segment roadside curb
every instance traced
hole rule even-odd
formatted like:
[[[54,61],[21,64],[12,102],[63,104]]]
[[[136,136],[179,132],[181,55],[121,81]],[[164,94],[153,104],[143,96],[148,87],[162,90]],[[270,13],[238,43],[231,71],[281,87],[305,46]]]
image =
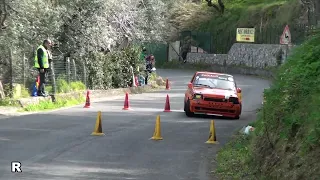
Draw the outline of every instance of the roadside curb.
[[[91,92],[90,95],[91,102],[96,103],[94,102],[99,102],[121,98],[125,93],[134,94],[142,94],[148,92],[153,92],[158,91],[165,88],[165,86],[161,85],[162,86],[156,85],[157,86],[151,85],[145,85],[147,86],[130,87],[126,88],[122,88],[103,90],[88,90]],[[40,102],[41,101],[46,101],[50,100],[51,102],[51,97],[45,97],[47,98],[39,97],[32,97],[30,98],[24,98],[19,100],[19,105],[20,103],[21,107],[6,107],[0,108],[1,111],[0,116],[5,116],[5,118],[35,114],[41,114],[53,112],[61,110],[69,109],[74,107],[81,106],[81,104],[65,107],[55,109],[38,111],[26,112],[17,112],[18,110],[31,104],[36,104]],[[81,96],[85,97],[87,90],[85,91],[81,91],[72,93],[60,94],[56,95],[56,97],[61,98],[66,97],[70,98],[71,96],[75,97],[79,97]],[[4,111],[1,110],[4,109]]]
[[[150,91],[153,89],[157,89],[156,87],[146,86],[137,86],[139,87],[119,88],[115,89],[99,90],[89,90],[90,92],[90,98],[93,99],[98,98],[96,99],[101,98],[109,96],[119,95],[124,93],[135,94],[140,94],[144,92]],[[22,98],[18,100],[18,102],[22,108],[32,104],[37,104],[41,101],[52,101],[52,97],[48,96],[50,97],[36,97]],[[83,91],[74,92],[61,94],[57,94],[56,93],[55,98],[69,98],[71,97],[79,99],[79,98],[84,97],[86,96],[87,90],[83,90]]]

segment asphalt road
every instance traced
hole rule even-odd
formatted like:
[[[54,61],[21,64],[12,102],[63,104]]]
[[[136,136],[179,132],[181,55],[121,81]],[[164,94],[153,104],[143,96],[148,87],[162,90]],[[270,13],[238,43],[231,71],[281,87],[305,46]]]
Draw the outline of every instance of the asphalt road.
[[[122,111],[124,96],[97,103],[92,103],[93,108],[85,109],[80,106],[48,113],[38,114],[0,119],[0,179],[7,180],[17,179],[22,180],[52,180],[56,179],[63,180],[99,179],[104,180],[122,179],[157,180],[177,180],[181,179],[204,180],[214,179],[213,175],[209,175],[213,164],[208,160],[213,158],[219,147],[225,144],[234,131],[256,118],[255,111],[261,104],[263,89],[269,87],[269,82],[266,80],[248,76],[235,75],[235,79],[243,92],[243,113],[240,120],[232,120],[215,118],[216,129],[219,145],[205,144],[209,134],[210,120],[215,117],[201,117],[187,118],[183,111],[183,99],[187,84],[195,71],[167,70],[158,70],[158,74],[172,81],[172,89],[168,91],[164,90],[157,92],[134,95],[129,96],[132,111]],[[102,122],[103,132],[107,135],[102,137],[90,136],[94,128],[96,117],[98,111],[102,111]],[[157,114],[161,115],[161,128],[163,140],[159,141],[150,140],[153,134]],[[18,161],[22,163],[22,173],[11,173],[11,161]],[[167,113],[163,112],[167,93],[169,95],[172,112]]]

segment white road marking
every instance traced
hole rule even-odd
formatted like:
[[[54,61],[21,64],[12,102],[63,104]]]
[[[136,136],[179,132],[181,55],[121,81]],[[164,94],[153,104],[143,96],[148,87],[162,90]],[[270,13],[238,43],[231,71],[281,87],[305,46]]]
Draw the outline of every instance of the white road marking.
[[[0,130],[14,130],[21,131],[19,130],[32,131],[53,131],[55,130],[43,129],[39,129],[25,128],[0,128]]]

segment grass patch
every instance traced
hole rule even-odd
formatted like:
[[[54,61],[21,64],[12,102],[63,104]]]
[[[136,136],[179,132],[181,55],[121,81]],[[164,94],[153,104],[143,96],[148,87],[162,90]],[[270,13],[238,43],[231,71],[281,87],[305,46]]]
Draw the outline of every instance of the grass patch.
[[[59,78],[56,83],[57,90],[56,94],[60,94],[72,92],[76,92],[86,90],[86,86],[80,81],[75,81],[70,83],[70,86],[65,79]],[[14,93],[14,98],[9,98],[1,99],[0,102],[0,106],[12,106],[16,107],[20,106],[20,105],[17,100],[21,98],[26,98],[31,97],[30,95],[30,91],[26,88],[24,86],[20,85],[21,89],[19,88],[21,90],[15,90]],[[41,110],[42,107],[44,109],[42,110],[63,107],[63,103],[67,105],[76,103],[77,99],[66,99],[60,101],[55,104],[48,102],[44,102],[46,101],[40,103],[39,107],[32,107],[38,105],[32,105],[27,109],[31,109],[35,108],[37,110]],[[46,92],[53,92],[52,90],[54,89],[50,85],[45,87]],[[9,85],[5,86],[6,90],[7,95],[9,91],[9,89],[8,91]],[[21,94],[19,96],[15,95],[17,94]]]
[[[9,106],[18,107],[19,105],[18,101],[13,99],[5,98],[6,99],[1,99],[0,102],[0,106]]]
[[[269,89],[265,90],[264,95],[266,101],[258,115],[258,120],[254,123],[255,131],[249,139],[245,141],[239,137],[228,144],[240,144],[237,149],[231,145],[227,146],[218,153],[218,173],[222,179],[230,179],[246,175],[243,179],[283,179],[297,180],[300,179],[318,179],[320,176],[320,163],[318,160],[320,157],[320,110],[319,112],[320,103],[320,35],[317,35],[295,49],[288,58],[286,63],[280,68],[276,76],[274,83]],[[236,162],[232,160],[236,158]]]
[[[56,83],[57,91],[57,93],[64,93],[75,92],[83,90],[87,90],[86,89],[85,83],[84,85],[81,81],[78,81],[70,82],[70,84],[65,80],[61,78],[62,79],[58,79]],[[52,86],[49,86],[47,89],[48,92],[52,92]]]
[[[150,81],[156,81],[159,76],[158,76],[156,72],[154,72],[150,74]]]
[[[57,97],[56,102],[52,102],[51,100],[41,101],[37,104],[32,104],[27,106],[20,111],[23,111],[31,112],[34,111],[38,111],[51,110],[60,108],[64,107],[68,107],[76,105],[78,105],[85,102],[85,97],[81,96],[77,97],[79,98],[71,97],[58,98]]]
[[[248,179],[248,180],[252,179],[251,173],[252,162],[251,149],[249,148],[250,144],[250,140],[251,136],[248,136],[243,134],[237,133],[232,140],[223,147],[219,152],[217,156],[217,160],[219,163],[217,170],[215,172],[219,174],[220,175],[220,179]],[[232,171],[229,170],[232,169]]]

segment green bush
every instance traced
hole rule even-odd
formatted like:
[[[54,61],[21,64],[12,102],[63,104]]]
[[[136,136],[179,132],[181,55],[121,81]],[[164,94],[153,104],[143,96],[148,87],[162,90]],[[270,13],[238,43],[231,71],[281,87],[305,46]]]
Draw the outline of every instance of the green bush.
[[[320,152],[320,85],[320,35],[314,37],[295,49],[288,58],[286,63],[282,65],[271,88],[265,91],[264,95],[266,100],[258,117],[258,121],[254,123],[255,129],[254,134],[247,145],[237,150],[229,148],[219,153],[221,161],[218,163],[225,163],[220,168],[220,174],[230,179],[240,172],[250,172],[250,179],[256,179],[262,177],[266,179],[317,179],[320,175],[320,161],[318,161]],[[226,160],[233,157],[228,157],[224,155],[226,151],[230,151],[229,154],[240,157],[244,155],[239,152],[249,148],[248,153],[246,157],[232,162],[233,164],[237,163],[239,168],[250,168],[235,171],[233,165]],[[237,142],[241,142],[239,137]]]
[[[154,72],[150,74],[150,80],[152,81],[156,81],[158,76],[156,76],[158,75]]]
[[[13,86],[13,91],[10,90],[10,84],[4,84],[4,92],[7,98],[8,96],[8,99],[11,93],[13,94],[13,99],[17,99],[22,98],[30,97],[31,91],[23,85],[21,84],[16,84],[19,85],[21,88],[21,90],[16,91],[14,90],[18,87]]]
[[[140,55],[140,49],[133,47],[128,47],[121,51],[110,52],[106,54],[100,53],[90,53],[86,59],[87,61],[88,87],[91,89],[99,89],[120,88],[127,87],[131,85],[132,79],[132,73],[130,69],[131,65],[135,74],[137,71],[137,67],[142,65],[143,62],[139,61]]]
[[[46,85],[45,87],[45,91],[50,93],[53,92],[53,87],[50,85]]]
[[[56,83],[57,93],[66,93],[70,92],[71,89],[69,85],[66,80],[65,80],[61,78],[62,79],[58,78],[60,79],[57,79]]]
[[[80,81],[74,81],[76,82],[71,82],[70,86],[72,91],[77,91],[86,90],[86,88],[85,84],[84,84]]]
[[[21,88],[21,97],[24,98],[30,97],[31,91],[29,89],[22,85]]]
[[[80,81],[71,82],[70,85],[69,85],[67,81],[61,78],[62,79],[58,79],[56,83],[57,91],[57,93],[65,93],[77,91],[84,90],[86,90],[86,88],[85,84],[84,84]],[[47,91],[50,92],[49,90],[53,91],[52,90],[52,86],[50,86],[46,87]]]
[[[281,139],[286,141],[290,141],[294,138],[304,138],[313,136],[317,137],[304,139],[306,149],[315,146],[319,147],[320,131],[319,133],[320,126],[319,122],[320,112],[315,109],[319,108],[320,100],[319,98],[320,94],[320,45],[320,36],[318,36],[313,38],[296,49],[290,57],[285,65],[281,67],[280,71],[272,88],[265,92],[265,96],[267,101],[264,106],[264,111],[268,114],[266,118],[269,128],[274,128],[279,129],[279,124],[282,129],[280,131],[276,131]],[[307,124],[312,126],[309,132],[305,130]],[[273,108],[277,106],[280,108]]]
[[[19,105],[18,101],[13,99],[7,98],[3,99],[0,99],[0,106],[19,106]]]

